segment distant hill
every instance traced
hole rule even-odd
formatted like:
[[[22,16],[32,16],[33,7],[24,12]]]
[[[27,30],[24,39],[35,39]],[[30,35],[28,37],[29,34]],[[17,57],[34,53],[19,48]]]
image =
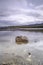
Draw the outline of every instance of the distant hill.
[[[28,28],[43,28],[43,23],[39,24],[33,24],[21,26],[21,27],[25,28],[23,27]]]

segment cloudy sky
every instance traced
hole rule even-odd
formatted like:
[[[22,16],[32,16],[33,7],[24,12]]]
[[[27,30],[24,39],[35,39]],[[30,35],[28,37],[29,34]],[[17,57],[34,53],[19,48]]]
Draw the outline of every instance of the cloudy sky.
[[[11,24],[9,25],[13,24],[17,25],[15,24],[21,24],[32,23],[36,23],[43,22],[43,0],[0,0],[0,25],[6,25]]]

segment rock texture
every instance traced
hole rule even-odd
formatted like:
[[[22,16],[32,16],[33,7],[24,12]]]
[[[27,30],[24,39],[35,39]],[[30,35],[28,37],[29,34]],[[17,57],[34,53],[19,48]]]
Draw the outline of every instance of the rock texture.
[[[26,36],[17,36],[15,40],[17,44],[24,44],[28,43],[28,40]]]

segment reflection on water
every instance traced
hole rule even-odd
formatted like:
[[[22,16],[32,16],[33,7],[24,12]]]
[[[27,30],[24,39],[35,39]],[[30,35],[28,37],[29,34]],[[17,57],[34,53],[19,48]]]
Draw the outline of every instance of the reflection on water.
[[[31,61],[33,65],[36,65],[39,64],[42,65],[43,64],[43,33],[42,32],[29,32],[29,31],[0,31],[0,62],[3,62],[3,61],[8,60],[10,62],[12,58],[15,61],[15,63],[17,63],[18,62],[18,64],[22,64],[22,65],[30,65],[28,64],[28,60],[29,62]],[[28,38],[29,42],[28,44],[21,44],[21,45],[18,45],[16,44],[15,39],[17,36],[26,36]],[[31,53],[31,55],[28,55],[28,53]],[[18,60],[18,58],[21,58]],[[25,64],[22,64],[22,62]],[[19,63],[20,60],[20,63]],[[29,60],[31,60],[29,61]],[[18,61],[16,62],[16,61]],[[35,62],[33,63],[33,62]],[[9,60],[8,59],[9,59]],[[24,59],[24,60],[23,60]],[[13,62],[13,61],[12,62]],[[17,64],[16,64],[17,65]]]

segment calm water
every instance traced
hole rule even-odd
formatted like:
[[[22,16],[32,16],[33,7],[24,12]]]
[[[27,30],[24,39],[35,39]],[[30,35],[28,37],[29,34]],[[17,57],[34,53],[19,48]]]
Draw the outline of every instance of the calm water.
[[[29,51],[31,54],[31,58],[33,65],[37,65],[38,64],[43,65],[43,33],[41,32],[36,32],[22,31],[0,31],[0,61],[1,63],[1,59],[2,61],[5,56],[3,55],[8,55],[5,57],[10,58],[8,57],[13,57],[13,55],[17,56],[15,55],[19,56],[24,57],[22,58],[28,59],[28,55]],[[17,45],[15,41],[16,36],[26,36],[28,38],[29,42],[30,43],[26,44]],[[27,65],[28,65],[28,64],[27,63]]]

